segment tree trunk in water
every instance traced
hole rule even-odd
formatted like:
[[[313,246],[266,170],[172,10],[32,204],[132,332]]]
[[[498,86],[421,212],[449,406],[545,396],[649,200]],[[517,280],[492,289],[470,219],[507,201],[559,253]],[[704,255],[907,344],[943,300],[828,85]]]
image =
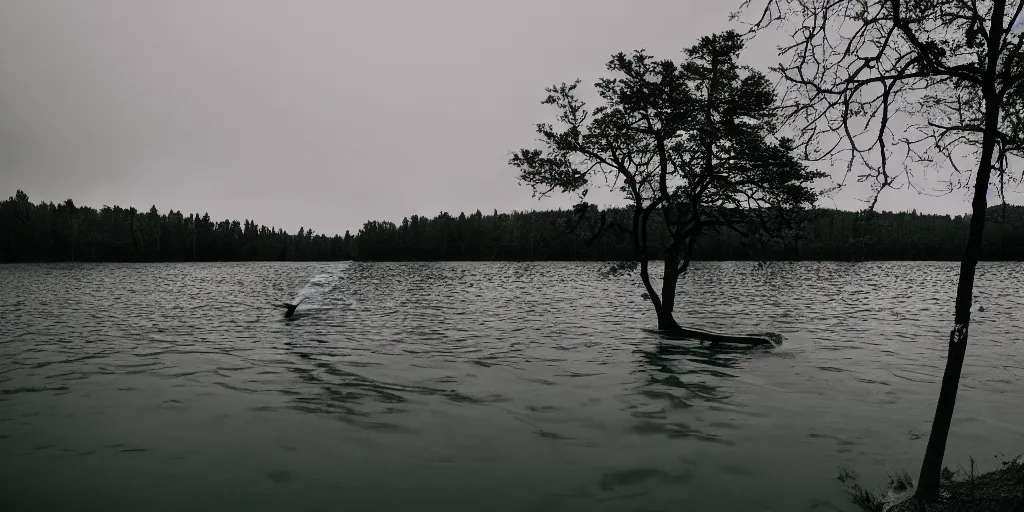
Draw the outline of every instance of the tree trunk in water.
[[[971,218],[966,246],[961,263],[960,274],[955,302],[954,326],[950,333],[947,361],[942,380],[938,401],[915,495],[918,500],[926,502],[938,501],[943,458],[954,409],[959,381],[967,347],[973,289],[977,264],[980,258],[987,208],[987,195],[992,168],[996,130],[998,126],[998,111],[990,106],[987,110],[986,129],[973,197]]]
[[[731,343],[752,346],[774,345],[772,340],[765,336],[757,335],[731,335],[711,332],[681,327],[673,317],[674,302],[679,274],[679,256],[671,254],[666,259],[662,292],[660,298],[650,281],[648,262],[642,258],[640,262],[640,274],[648,296],[655,308],[658,319],[658,330],[669,332],[665,334],[715,343]]]
[[[641,259],[640,264],[640,275],[648,296],[656,311],[658,319],[658,329],[678,329],[679,327],[672,317],[670,310],[666,312],[664,305],[661,299],[651,283],[649,272],[649,262],[645,259]],[[674,300],[674,293],[672,297]]]
[[[658,312],[658,328],[661,330],[677,330],[682,329],[674,319],[673,314],[675,297],[678,278],[679,256],[673,253],[666,255],[662,293],[662,307]]]

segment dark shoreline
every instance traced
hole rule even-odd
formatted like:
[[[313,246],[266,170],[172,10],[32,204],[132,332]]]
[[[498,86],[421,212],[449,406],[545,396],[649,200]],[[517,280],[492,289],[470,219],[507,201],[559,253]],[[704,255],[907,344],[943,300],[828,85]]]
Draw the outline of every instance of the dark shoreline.
[[[1024,512],[1024,463],[1019,456],[1014,459],[1003,461],[1001,467],[985,473],[976,473],[972,464],[972,468],[955,472],[944,467],[939,502],[927,506],[923,512]],[[887,493],[875,493],[864,489],[855,483],[851,474],[845,472],[838,479],[850,495],[852,502],[865,512],[921,512],[912,499],[913,481],[907,473],[890,478],[890,487]]]

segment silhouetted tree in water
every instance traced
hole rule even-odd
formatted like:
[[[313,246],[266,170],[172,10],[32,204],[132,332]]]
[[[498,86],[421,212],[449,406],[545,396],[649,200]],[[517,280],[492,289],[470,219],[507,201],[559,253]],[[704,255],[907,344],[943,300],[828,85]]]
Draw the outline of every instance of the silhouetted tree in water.
[[[546,103],[559,109],[558,127],[544,123],[537,126],[543,149],[522,149],[509,162],[520,170],[520,180],[542,196],[555,190],[585,198],[590,187],[610,183],[626,196],[628,221],[603,216],[598,232],[613,228],[628,232],[633,245],[629,263],[639,266],[640,277],[657,314],[659,329],[680,330],[673,316],[678,276],[686,272],[694,255],[695,246],[702,234],[731,230],[744,236],[767,232],[783,214],[802,210],[813,203],[816,196],[808,184],[825,174],[809,170],[792,156],[792,142],[774,137],[778,130],[774,92],[765,76],[736,63],[744,44],[740,34],[728,32],[703,38],[685,52],[687,60],[679,65],[670,60],[655,60],[641,51],[614,55],[607,67],[613,76],[595,84],[603,104],[591,111],[575,93],[580,81],[549,88]],[[652,285],[648,263],[660,253],[665,263],[660,294]],[[655,237],[651,230],[652,217],[661,217],[663,237]],[[585,203],[579,206],[581,213],[589,209]]]
[[[791,86],[787,118],[809,150],[827,148],[815,156],[824,158],[845,152],[850,163],[864,169],[861,179],[873,181],[876,192],[900,184],[913,184],[912,163],[939,165],[952,171],[949,185],[973,187],[972,211],[963,252],[946,368],[915,495],[919,503],[938,500],[942,463],[967,344],[976,266],[982,255],[990,186],[1002,196],[1004,184],[1015,176],[1009,173],[1010,162],[1024,154],[1024,139],[1021,132],[1024,109],[1024,40],[1020,32],[1024,0],[864,0],[846,3],[829,0],[746,0],[757,5],[755,29],[780,26],[795,39],[782,50],[788,61],[778,68]],[[909,158],[895,167],[889,164],[891,157]]]

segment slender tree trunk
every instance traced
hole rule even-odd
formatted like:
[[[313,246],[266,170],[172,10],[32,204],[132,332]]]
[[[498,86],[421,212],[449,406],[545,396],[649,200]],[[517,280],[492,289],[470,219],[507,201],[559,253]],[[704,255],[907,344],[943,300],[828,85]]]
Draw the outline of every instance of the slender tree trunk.
[[[986,124],[981,156],[975,184],[971,217],[966,245],[962,259],[955,303],[954,326],[950,333],[948,354],[935,413],[915,495],[918,500],[933,502],[938,500],[943,458],[952,419],[958,386],[967,346],[973,290],[977,264],[980,257],[987,210],[987,194],[991,175],[995,141],[998,125],[998,107],[989,100],[986,111]]]

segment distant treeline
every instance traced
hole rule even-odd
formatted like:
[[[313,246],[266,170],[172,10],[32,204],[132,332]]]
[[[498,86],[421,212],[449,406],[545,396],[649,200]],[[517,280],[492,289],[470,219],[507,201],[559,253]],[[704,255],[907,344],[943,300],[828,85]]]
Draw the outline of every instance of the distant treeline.
[[[147,212],[117,207],[92,208],[75,206],[73,202],[33,204],[20,190],[16,196],[0,202],[0,262],[59,261],[327,261],[352,259],[370,261],[493,260],[630,260],[630,238],[625,231],[608,227],[595,237],[600,225],[600,217],[594,208],[585,215],[569,210],[460,215],[441,214],[432,218],[413,216],[399,223],[370,221],[355,235],[327,236],[303,229],[294,234],[248,221],[212,221],[208,214],[159,213],[154,206]],[[697,260],[959,260],[964,246],[969,217],[910,213],[856,212],[823,209],[808,212],[797,229],[778,239],[746,239],[731,231],[705,235],[694,252]],[[985,233],[983,260],[1024,260],[1024,206],[992,207]],[[606,220],[627,221],[628,210],[614,209],[606,211]],[[663,227],[654,224],[652,230],[656,237]]]
[[[434,260],[585,260],[624,261],[632,257],[628,231],[606,227],[596,238],[602,224],[596,209],[581,217],[576,212],[558,210],[484,215],[480,212],[456,217],[443,213],[433,218],[413,216],[396,225],[390,222],[367,222],[355,237],[354,250],[359,259],[374,261]],[[891,260],[960,260],[966,240],[968,216],[925,215],[916,213],[862,212],[823,209],[807,212],[796,228],[777,238],[757,237],[750,239],[731,231],[706,234],[695,247],[695,260],[808,260],[812,261]],[[1008,205],[1005,210],[1000,206],[990,208],[984,239],[983,260],[1024,260],[1024,207]],[[631,216],[625,209],[609,209],[605,219],[618,220],[620,226],[628,223]],[[665,231],[653,216],[650,231],[653,241]]]
[[[171,211],[161,215],[154,207],[147,212],[108,206],[98,209],[76,206],[71,199],[59,204],[47,203],[32,204],[26,194],[20,191],[15,196],[0,203],[0,262],[60,261],[119,262],[152,261],[245,261],[291,260],[296,261],[351,259],[348,250],[352,237],[315,235],[312,230],[301,229],[295,234],[245,221],[213,221],[209,216]]]

